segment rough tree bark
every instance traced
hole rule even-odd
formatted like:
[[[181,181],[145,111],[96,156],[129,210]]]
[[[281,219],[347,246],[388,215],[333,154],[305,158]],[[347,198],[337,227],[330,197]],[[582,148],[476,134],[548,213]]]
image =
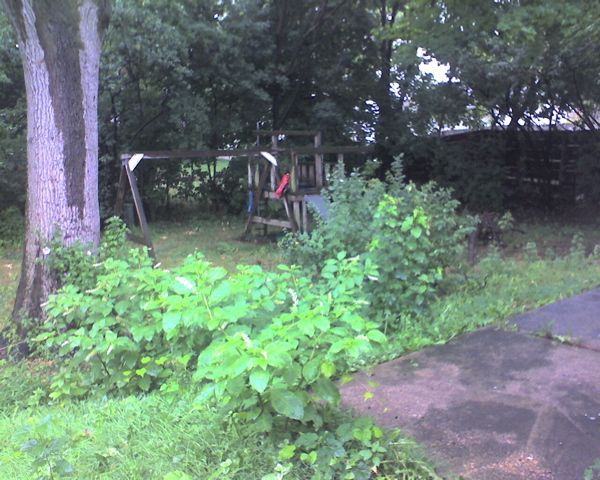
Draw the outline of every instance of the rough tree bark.
[[[43,260],[45,254],[53,255],[43,247],[56,231],[60,231],[62,243],[68,246],[76,241],[97,244],[99,240],[98,166],[98,135],[97,112],[99,66],[102,34],[108,23],[111,3],[107,0],[1,0],[14,26],[23,63],[27,100],[27,178],[26,234],[20,281],[12,317],[21,336],[26,336],[22,323],[23,319],[43,319],[42,305],[57,286],[57,282]]]

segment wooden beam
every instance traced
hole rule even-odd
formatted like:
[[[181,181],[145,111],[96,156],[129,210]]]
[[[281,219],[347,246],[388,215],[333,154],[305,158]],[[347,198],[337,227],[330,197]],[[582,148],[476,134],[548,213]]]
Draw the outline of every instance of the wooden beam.
[[[293,215],[294,221],[297,226],[301,226],[302,224],[301,211],[301,203],[303,202],[296,201],[292,202],[293,208]],[[296,229],[293,230],[296,231]]]
[[[296,147],[289,148],[269,147],[266,146],[262,148],[236,149],[208,150],[203,151],[189,150],[151,151],[145,151],[133,152],[144,154],[144,160],[178,160],[187,159],[191,160],[198,159],[213,159],[216,157],[229,157],[233,158],[242,157],[252,157],[260,154],[260,152],[266,151],[273,154],[294,152],[298,154],[306,155],[340,153],[369,153],[374,151],[374,146],[323,146],[316,148],[312,146]],[[129,160],[134,153],[122,153],[121,160]],[[230,161],[230,158],[222,158],[223,161]]]
[[[296,193],[299,189],[300,168],[298,157],[294,152],[290,152],[291,161],[292,165],[291,176],[291,193]]]
[[[280,150],[275,150],[269,147],[259,148],[254,147],[247,149],[231,149],[209,150],[181,150],[159,151],[140,151],[135,153],[140,153],[144,155],[144,160],[153,159],[162,159],[166,160],[171,159],[214,159],[215,157],[250,157],[259,155],[261,151],[268,151],[272,153],[276,153]],[[130,159],[133,153],[122,153],[121,160]],[[222,161],[229,161],[231,159],[223,158]]]
[[[374,146],[367,145],[369,146],[340,146],[300,147],[293,147],[289,149],[289,151],[301,155],[330,154],[345,154],[354,153],[358,154],[365,153],[371,153],[375,150]]]
[[[306,202],[304,199],[299,203],[301,203],[302,209],[302,233],[307,233],[308,229],[308,215]]]
[[[273,219],[264,218],[264,217],[255,216],[251,219],[253,223],[276,226],[277,227],[282,228],[293,229],[291,222],[285,220]]]
[[[257,130],[255,133],[259,136],[277,136],[281,135],[290,136],[314,136],[320,133],[319,131],[307,130]]]

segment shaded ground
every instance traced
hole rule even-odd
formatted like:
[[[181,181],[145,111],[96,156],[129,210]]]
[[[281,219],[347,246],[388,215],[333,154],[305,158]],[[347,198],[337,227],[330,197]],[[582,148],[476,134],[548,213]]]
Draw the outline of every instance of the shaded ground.
[[[371,414],[386,426],[399,427],[423,444],[444,475],[480,480],[545,479],[581,479],[584,471],[600,456],[600,351],[564,344],[526,333],[539,330],[540,325],[561,335],[576,335],[583,345],[595,345],[600,331],[600,289],[528,313],[514,320],[524,330],[520,332],[484,329],[454,340],[446,345],[425,349],[377,367],[370,372],[357,375],[353,382],[342,387],[345,404],[362,413]],[[374,397],[364,402],[365,391],[374,392]]]

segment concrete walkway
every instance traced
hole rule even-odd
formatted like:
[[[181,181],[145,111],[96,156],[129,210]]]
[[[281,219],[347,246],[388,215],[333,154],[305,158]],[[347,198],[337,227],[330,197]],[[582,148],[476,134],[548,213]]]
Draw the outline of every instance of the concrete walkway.
[[[449,478],[462,477],[477,480],[581,480],[584,470],[600,457],[600,289],[541,308],[513,320],[520,330],[516,332],[487,328],[458,338],[446,345],[428,348],[377,367],[370,372],[357,374],[352,382],[342,387],[344,403],[358,412],[374,416],[384,426],[398,427],[422,444],[443,475]],[[578,346],[556,342],[530,333],[541,331],[577,338]],[[374,398],[364,401],[366,391],[374,392]]]

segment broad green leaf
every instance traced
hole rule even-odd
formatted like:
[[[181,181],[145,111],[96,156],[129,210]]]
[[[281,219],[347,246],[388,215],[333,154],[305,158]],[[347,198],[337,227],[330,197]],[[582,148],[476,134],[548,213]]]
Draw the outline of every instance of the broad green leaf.
[[[253,426],[254,429],[259,432],[271,432],[273,426],[273,422],[272,415],[265,409],[259,416],[254,423]]]
[[[122,315],[126,312],[130,305],[130,301],[124,300],[122,300],[116,303],[114,308],[118,315]]]
[[[196,287],[194,282],[184,277],[179,276],[175,278],[176,282],[172,285],[173,289],[176,293],[181,294],[192,293]]]
[[[331,378],[336,372],[336,367],[334,363],[330,362],[326,362],[322,364],[320,369],[322,374],[327,378]]]
[[[375,330],[370,330],[367,334],[367,338],[372,341],[378,343],[385,343],[387,339],[386,338],[385,334],[378,330],[374,329]]]
[[[164,331],[168,334],[172,332],[176,328],[177,328],[180,322],[181,318],[181,312],[176,311],[176,312],[169,311],[164,314],[163,319],[163,327]]]
[[[267,387],[270,377],[270,372],[263,370],[255,370],[251,372],[249,377],[250,385],[259,393],[263,393]]]
[[[214,304],[221,302],[224,299],[230,295],[233,289],[230,281],[225,280],[218,285],[212,292],[209,298],[209,303]]]
[[[411,229],[411,234],[413,237],[418,239],[421,236],[422,232],[422,228],[418,226],[416,226]]]
[[[207,402],[213,399],[215,395],[216,385],[211,383],[204,386],[200,392],[196,397],[193,402],[196,405],[204,406]]]
[[[296,450],[296,446],[293,444],[288,444],[279,450],[278,456],[279,460],[283,461],[291,459],[294,455]]]
[[[301,398],[297,393],[283,389],[273,389],[270,398],[273,409],[278,413],[294,420],[302,420],[304,416],[304,406]]]
[[[339,391],[336,386],[331,380],[325,378],[321,378],[313,385],[313,389],[316,395],[317,395],[323,400],[336,406],[340,399],[340,395]]]
[[[316,380],[320,373],[321,360],[320,358],[316,358],[307,362],[304,366],[302,370],[302,374],[307,383],[310,384]]]

